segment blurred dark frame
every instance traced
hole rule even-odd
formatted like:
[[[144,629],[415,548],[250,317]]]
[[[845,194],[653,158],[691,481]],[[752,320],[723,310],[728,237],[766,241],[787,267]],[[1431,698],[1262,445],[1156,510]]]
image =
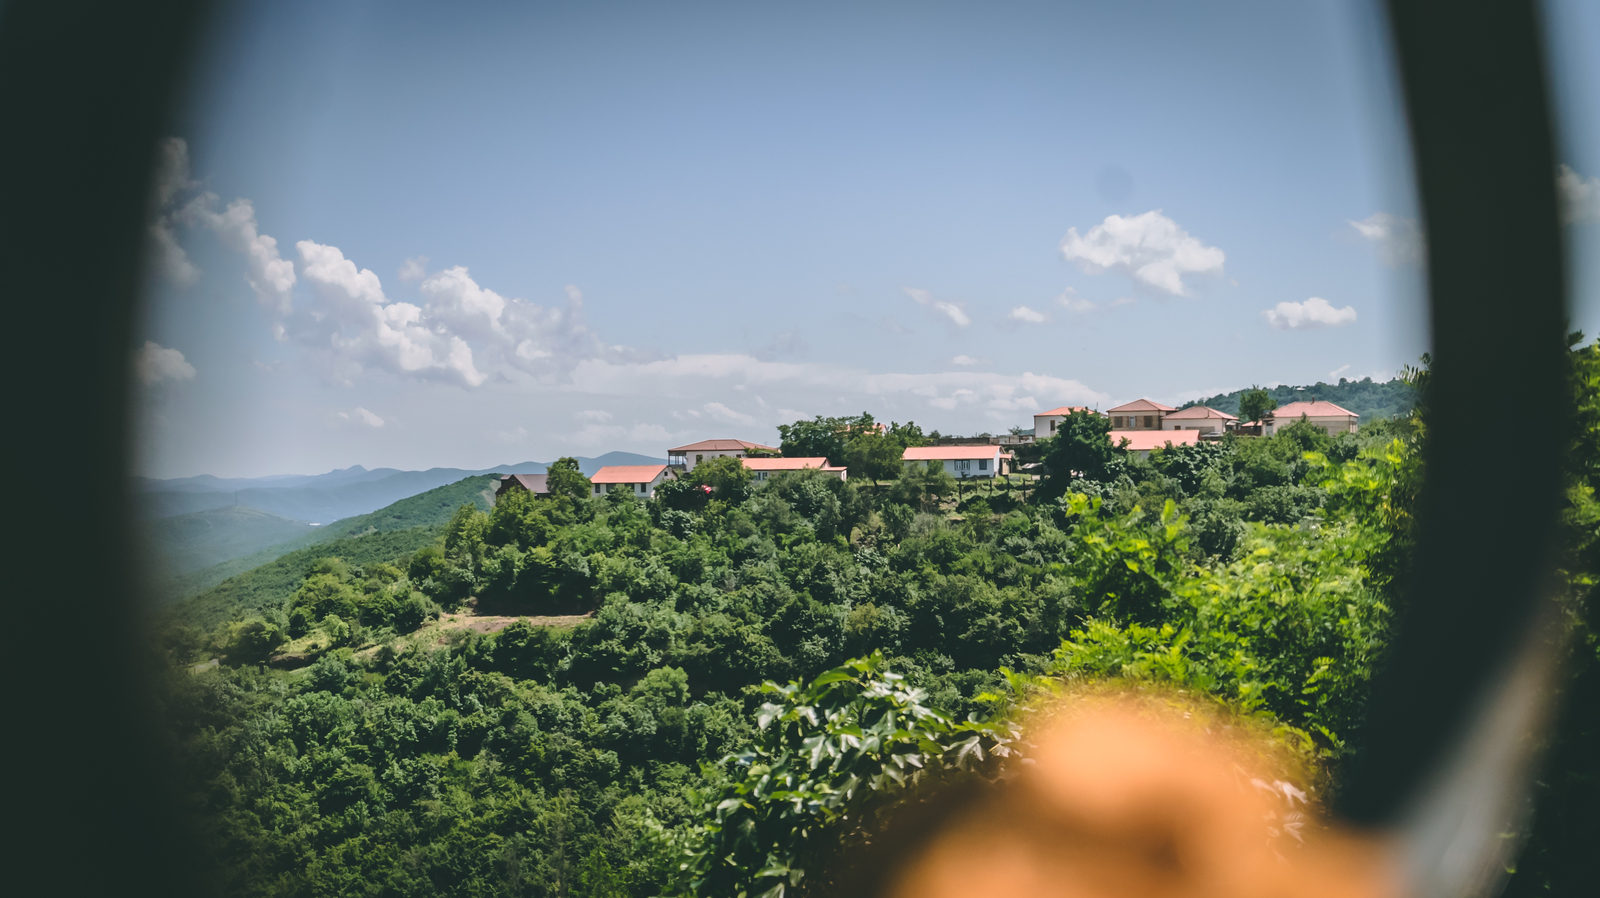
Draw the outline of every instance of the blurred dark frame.
[[[209,9],[203,0],[137,3],[96,0],[9,0],[0,6],[0,91],[5,153],[0,221],[6,307],[13,335],[5,359],[18,416],[8,429],[13,515],[23,526],[10,542],[6,590],[8,791],[7,890],[15,894],[194,894],[195,859],[151,718],[154,700],[133,638],[139,627],[128,499],[122,486],[130,455],[130,362],[153,159]],[[1566,272],[1554,182],[1555,144],[1537,4],[1529,2],[1394,0],[1388,5],[1409,114],[1428,243],[1434,358],[1432,422],[1414,587],[1389,664],[1374,693],[1364,745],[1339,809],[1351,822],[1390,825],[1472,721],[1478,702],[1536,617],[1551,570],[1566,416],[1562,363]],[[1519,514],[1479,514],[1484,471],[1528,470]],[[1482,406],[1520,409],[1517,429],[1474,430],[1473,411]]]

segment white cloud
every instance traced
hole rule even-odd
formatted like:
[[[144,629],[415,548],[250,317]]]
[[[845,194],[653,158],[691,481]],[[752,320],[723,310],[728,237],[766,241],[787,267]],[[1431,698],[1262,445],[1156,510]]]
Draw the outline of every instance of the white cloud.
[[[199,279],[200,271],[192,263],[178,240],[175,228],[178,198],[199,185],[191,179],[187,145],[183,139],[170,137],[162,140],[158,146],[155,179],[151,200],[152,216],[149,226],[150,256],[158,273],[181,288],[191,286]]]
[[[134,358],[134,370],[138,379],[146,385],[153,385],[162,381],[178,381],[192,379],[196,374],[196,369],[186,361],[183,353],[175,349],[163,347],[152,341],[146,341],[142,348],[136,351]]]
[[[1112,302],[1110,305],[1114,307],[1120,307],[1135,304],[1136,300],[1131,297],[1120,297]]]
[[[384,424],[384,420],[380,417],[368,410],[362,407],[358,407],[353,410],[354,415],[363,423],[375,428],[381,428]]]
[[[703,405],[704,411],[716,419],[730,422],[749,423],[755,421],[752,417],[736,411],[719,402],[711,402]]]
[[[366,365],[397,373],[456,380],[473,387],[487,379],[474,365],[472,351],[465,341],[423,321],[423,309],[411,303],[388,303],[378,278],[370,269],[359,269],[337,248],[307,240],[295,244],[302,258],[302,270],[318,301],[315,312],[298,322],[294,337],[317,353],[333,353],[332,365],[347,382]]]
[[[964,327],[970,325],[970,319],[961,307],[955,303],[936,299],[929,291],[918,288],[904,287],[904,292],[918,304],[932,308],[945,315],[957,326]]]
[[[425,256],[417,256],[405,260],[399,270],[398,274],[401,281],[413,281],[423,279],[427,275],[426,266],[429,258]]]
[[[1351,368],[1351,365],[1347,364],[1329,372],[1328,376],[1330,379],[1339,377],[1340,376]]]
[[[584,410],[579,412],[575,415],[582,419],[598,422],[603,422],[610,421],[613,417],[611,412],[603,410]]]
[[[494,435],[499,441],[509,444],[521,443],[528,436],[528,431],[523,427],[519,426],[514,429],[507,431],[496,431]]]
[[[1098,306],[1093,302],[1078,296],[1073,288],[1068,288],[1056,298],[1056,302],[1070,311],[1076,313],[1086,313],[1095,310]]]
[[[293,263],[280,257],[276,238],[259,233],[254,207],[248,199],[235,199],[220,214],[212,209],[219,197],[208,192],[190,201],[178,215],[178,220],[206,227],[214,231],[228,248],[246,255],[248,267],[246,279],[262,305],[277,312],[280,316],[287,316],[292,310],[292,289],[297,281]]]
[[[953,364],[964,366],[971,366],[977,364],[978,360],[972,357],[965,355],[957,355],[952,360]]]
[[[1031,323],[1042,323],[1046,321],[1046,317],[1042,314],[1026,306],[1019,306],[1012,309],[1009,314],[1009,318],[1013,320]]]
[[[1135,216],[1112,215],[1080,236],[1074,227],[1061,242],[1061,255],[1093,274],[1114,268],[1147,285],[1174,295],[1188,295],[1183,278],[1186,274],[1222,274],[1225,257],[1223,250],[1203,245],[1157,209]]]
[[[1585,178],[1566,164],[1560,164],[1557,177],[1558,198],[1561,202],[1563,220],[1568,223],[1584,223],[1600,220],[1600,177]]]
[[[1261,313],[1272,327],[1279,329],[1307,329],[1325,327],[1335,327],[1353,323],[1357,320],[1357,312],[1351,305],[1338,310],[1322,298],[1312,297],[1301,303],[1281,302],[1275,307]]]
[[[1349,220],[1348,224],[1362,237],[1377,244],[1380,260],[1386,265],[1393,267],[1402,264],[1420,264],[1425,255],[1425,244],[1421,230],[1416,220],[1380,211],[1360,221]]]

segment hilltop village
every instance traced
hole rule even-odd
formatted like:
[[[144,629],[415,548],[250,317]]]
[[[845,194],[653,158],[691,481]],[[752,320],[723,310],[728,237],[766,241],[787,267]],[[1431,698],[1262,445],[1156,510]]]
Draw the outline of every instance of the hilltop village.
[[[932,437],[927,445],[904,447],[899,458],[903,465],[940,465],[956,480],[985,479],[1031,473],[1039,464],[1017,465],[1014,448],[1054,437],[1074,413],[1110,420],[1106,435],[1111,444],[1139,457],[1147,457],[1152,450],[1222,439],[1225,435],[1270,436],[1291,423],[1305,421],[1331,435],[1357,432],[1359,415],[1325,400],[1298,401],[1262,412],[1255,420],[1241,422],[1237,416],[1198,404],[1180,409],[1144,398],[1103,411],[1080,406],[1065,406],[1034,414],[1032,429],[1016,428],[1001,436]],[[589,480],[595,495],[626,490],[639,498],[651,498],[662,483],[687,474],[711,459],[726,457],[738,459],[758,483],[780,472],[816,469],[845,481],[849,470],[840,460],[818,455],[789,455],[779,448],[739,439],[709,439],[667,449],[667,464],[602,466]],[[526,490],[536,495],[548,494],[545,474],[503,476],[498,495],[511,490]],[[869,425],[882,433],[888,430],[882,423]]]

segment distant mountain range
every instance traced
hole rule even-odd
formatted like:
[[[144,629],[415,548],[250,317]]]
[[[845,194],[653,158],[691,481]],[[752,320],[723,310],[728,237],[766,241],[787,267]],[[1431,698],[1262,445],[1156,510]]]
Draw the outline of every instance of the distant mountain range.
[[[359,465],[319,475],[279,475],[256,478],[221,478],[208,475],[166,480],[135,478],[138,507],[145,520],[156,520],[234,506],[259,510],[291,521],[322,524],[378,510],[402,499],[469,477],[490,474],[533,474],[545,472],[548,463],[525,462],[478,470],[434,468],[423,471],[405,471],[389,468],[369,470]],[[578,457],[580,469],[588,475],[607,465],[665,464],[667,460],[623,452],[611,452],[596,458]]]

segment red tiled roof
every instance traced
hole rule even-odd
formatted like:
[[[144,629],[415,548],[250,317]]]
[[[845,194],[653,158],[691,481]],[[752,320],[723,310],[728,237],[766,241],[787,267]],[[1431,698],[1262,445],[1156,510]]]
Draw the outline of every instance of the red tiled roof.
[[[1035,413],[1034,417],[1053,416],[1059,415],[1063,416],[1071,414],[1075,412],[1083,412],[1098,413],[1087,407],[1062,406],[1051,410]]]
[[[589,478],[592,484],[630,483],[649,483],[667,469],[667,465],[633,465],[631,466],[605,466]]]
[[[754,471],[774,471],[797,470],[816,468],[831,471],[843,470],[843,467],[829,467],[825,457],[782,458],[747,458],[741,459],[743,466]]]
[[[1303,415],[1310,417],[1335,417],[1340,416],[1359,417],[1359,416],[1331,402],[1319,400],[1315,401],[1296,401],[1268,412],[1264,417],[1273,418],[1279,417],[1298,418]]]
[[[1164,416],[1167,420],[1178,419],[1196,419],[1219,418],[1237,421],[1237,417],[1205,406],[1194,406],[1168,414]]]
[[[1120,431],[1112,430],[1108,435],[1113,445],[1121,445],[1123,438],[1129,440],[1125,448],[1129,451],[1148,451],[1170,443],[1174,446],[1198,444],[1200,435],[1198,430],[1176,431],[1158,431],[1152,430],[1130,431]]]
[[[1168,412],[1175,411],[1173,407],[1162,404],[1146,399],[1140,399],[1108,410],[1111,413],[1146,412]]]
[[[498,491],[503,491],[509,487],[513,481],[534,494],[544,494],[548,492],[547,485],[547,474],[541,474],[526,475],[521,474],[502,475],[502,484]]]
[[[733,451],[757,449],[777,451],[777,448],[735,439],[712,439],[698,442],[668,450],[669,454],[680,454],[696,451]]]
[[[1002,454],[999,445],[988,444],[986,445],[914,447],[905,448],[902,461],[953,460],[995,458]]]

